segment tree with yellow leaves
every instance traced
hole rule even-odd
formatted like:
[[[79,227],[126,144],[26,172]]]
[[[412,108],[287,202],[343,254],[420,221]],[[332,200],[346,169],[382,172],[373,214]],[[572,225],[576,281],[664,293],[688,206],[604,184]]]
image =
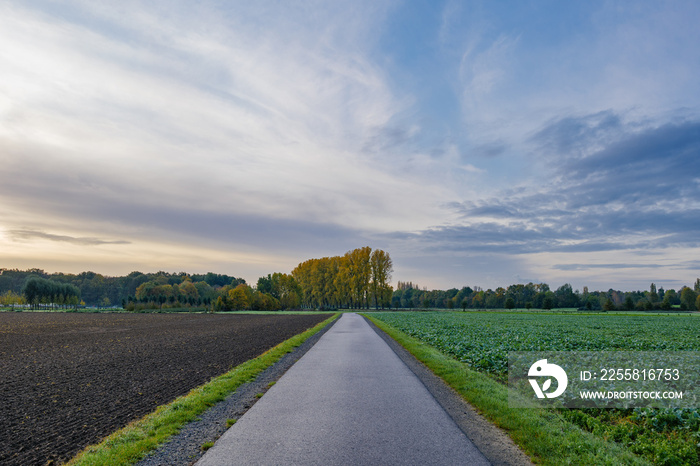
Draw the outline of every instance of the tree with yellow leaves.
[[[326,257],[319,259],[311,259],[301,263],[292,271],[292,276],[298,285],[301,292],[301,301],[304,306],[318,308],[336,308],[340,307],[357,308],[368,308],[372,300],[377,308],[389,305],[393,289],[389,283],[391,278],[392,264],[389,254],[381,250],[372,251],[371,247],[364,247],[349,251],[342,256]]]

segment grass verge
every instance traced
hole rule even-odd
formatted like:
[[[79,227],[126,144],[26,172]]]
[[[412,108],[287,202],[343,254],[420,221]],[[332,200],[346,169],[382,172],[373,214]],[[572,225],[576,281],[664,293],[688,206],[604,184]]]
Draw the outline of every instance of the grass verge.
[[[507,432],[516,444],[538,464],[551,465],[643,465],[650,464],[617,444],[603,440],[565,420],[556,412],[539,408],[513,409],[508,407],[508,388],[486,375],[472,370],[462,363],[440,352],[435,348],[412,337],[367,314],[363,314],[411,353],[434,373],[441,378],[490,421]]]
[[[340,314],[336,314],[312,328],[281,343],[256,358],[237,366],[230,371],[193,390],[141,419],[134,421],[106,438],[100,443],[86,448],[68,463],[69,466],[130,465],[137,463],[149,452],[165,442],[169,438],[178,433],[183,426],[196,419],[199,415],[218,402],[223,400],[240,385],[253,380],[264,370],[337,318]]]

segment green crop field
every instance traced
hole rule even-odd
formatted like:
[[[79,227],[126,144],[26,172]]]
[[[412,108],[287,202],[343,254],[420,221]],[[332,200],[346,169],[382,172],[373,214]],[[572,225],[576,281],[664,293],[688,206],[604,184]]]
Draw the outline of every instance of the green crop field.
[[[700,351],[700,319],[691,315],[669,315],[655,316],[633,315],[561,315],[553,314],[490,312],[384,312],[371,315],[399,330],[429,344],[444,353],[462,362],[470,368],[490,375],[501,383],[507,383],[508,351],[585,351],[608,350],[645,351]],[[592,409],[580,410],[558,410],[561,416],[585,430],[623,445],[634,453],[656,464],[700,465],[700,414],[698,410],[676,409],[654,410],[641,408],[632,410]]]

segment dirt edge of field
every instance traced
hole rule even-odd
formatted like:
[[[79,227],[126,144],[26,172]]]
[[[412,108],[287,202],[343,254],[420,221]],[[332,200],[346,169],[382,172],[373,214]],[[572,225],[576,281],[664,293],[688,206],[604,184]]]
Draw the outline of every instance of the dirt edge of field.
[[[292,351],[283,356],[280,360],[260,373],[254,381],[243,384],[224,400],[214,406],[201,415],[199,419],[184,426],[178,434],[170,438],[168,442],[160,446],[137,464],[139,466],[188,466],[193,464],[205,454],[201,446],[209,442],[214,442],[230,427],[226,425],[229,419],[239,419],[259,398],[259,394],[265,392],[275,382],[315,344],[339,319],[335,319]]]
[[[494,466],[533,466],[532,461],[513,441],[505,432],[490,422],[480,414],[454,390],[419,361],[407,350],[368,319],[364,316],[365,320],[374,330],[421,381],[447,413],[464,433]]]

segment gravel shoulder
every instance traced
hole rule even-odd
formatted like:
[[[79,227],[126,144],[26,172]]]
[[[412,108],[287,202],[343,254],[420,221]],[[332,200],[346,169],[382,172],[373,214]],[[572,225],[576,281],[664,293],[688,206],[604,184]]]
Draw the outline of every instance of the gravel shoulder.
[[[402,346],[372,323],[369,319],[365,319],[372,328],[423,383],[433,396],[464,433],[494,466],[528,466],[533,464],[530,459],[512,440],[505,432],[487,420],[441,379],[433,373]]]

